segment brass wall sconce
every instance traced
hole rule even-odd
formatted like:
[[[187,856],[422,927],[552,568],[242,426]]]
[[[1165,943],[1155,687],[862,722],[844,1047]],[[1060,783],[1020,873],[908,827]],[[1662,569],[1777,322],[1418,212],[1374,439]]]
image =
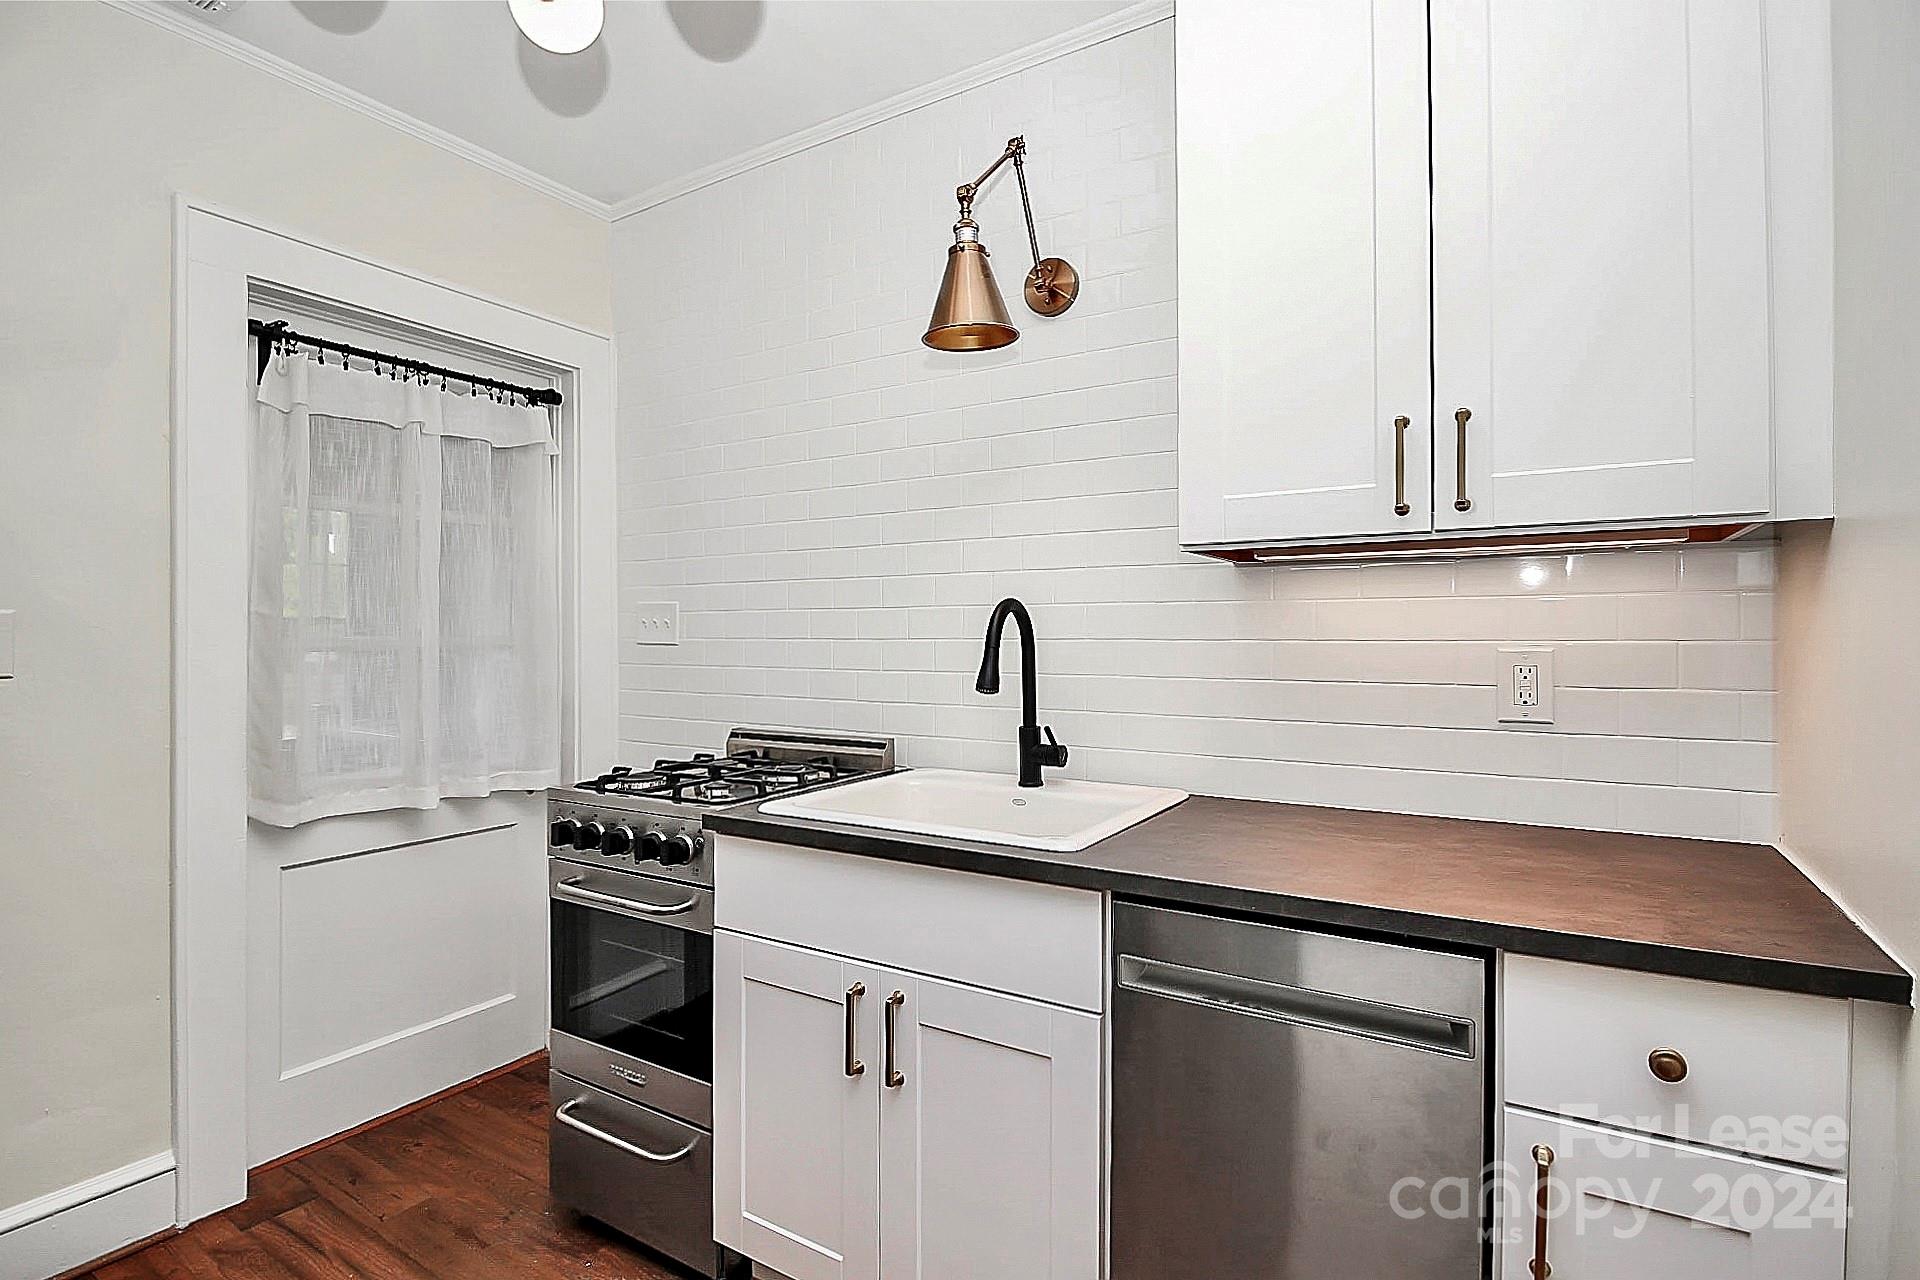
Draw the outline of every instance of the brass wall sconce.
[[[1018,179],[1034,265],[1027,274],[1023,291],[1028,307],[1041,316],[1056,316],[1067,310],[1078,296],[1080,280],[1076,269],[1062,259],[1040,257],[1024,169],[1024,137],[1010,139],[1000,157],[972,182],[956,188],[960,216],[954,227],[955,243],[949,250],[945,272],[923,343],[930,348],[949,351],[989,350],[1009,345],[1019,338],[989,265],[987,249],[979,242],[978,227],[971,217],[972,202],[980,186],[1011,159]]]

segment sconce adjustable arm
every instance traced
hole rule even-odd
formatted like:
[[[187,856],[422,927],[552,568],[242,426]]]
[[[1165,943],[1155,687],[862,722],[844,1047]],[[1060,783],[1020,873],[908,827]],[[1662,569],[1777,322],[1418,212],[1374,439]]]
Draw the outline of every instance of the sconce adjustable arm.
[[[1037,268],[1041,260],[1029,193],[1024,171],[1025,144],[1023,136],[1016,136],[1008,141],[1001,155],[974,180],[956,189],[962,219],[970,221],[972,204],[979,188],[1011,159],[1018,180],[1033,261]]]
[[[980,187],[1010,160],[1013,164],[1019,186],[1033,263],[1026,282],[1027,301],[1032,309],[1044,315],[1057,315],[1071,305],[1078,293],[1078,276],[1072,267],[1059,258],[1041,258],[1024,167],[1026,145],[1022,135],[1008,141],[1001,155],[971,182],[959,186],[956,191],[962,225],[973,227],[972,206]]]

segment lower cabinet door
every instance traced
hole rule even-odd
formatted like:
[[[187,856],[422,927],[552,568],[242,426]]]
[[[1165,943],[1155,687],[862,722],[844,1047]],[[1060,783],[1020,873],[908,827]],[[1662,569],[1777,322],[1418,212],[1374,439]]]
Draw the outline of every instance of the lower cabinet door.
[[[881,1275],[887,1280],[1096,1280],[1101,1271],[1101,1020],[1095,1016],[928,979],[886,975],[873,994],[883,1020],[879,1062]]]
[[[878,1280],[878,1009],[882,998],[872,971],[837,957],[719,931],[715,937],[714,1239],[796,1280]]]
[[[1501,1183],[1501,1280],[1535,1280],[1551,1271],[1552,1280],[1653,1280],[1666,1277],[1723,1280],[1841,1280],[1845,1266],[1845,1179],[1508,1108]]]

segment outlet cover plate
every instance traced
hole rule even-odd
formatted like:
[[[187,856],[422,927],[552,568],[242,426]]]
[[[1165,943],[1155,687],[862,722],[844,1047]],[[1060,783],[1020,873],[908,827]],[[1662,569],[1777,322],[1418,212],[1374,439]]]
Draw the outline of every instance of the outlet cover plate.
[[[0,679],[12,679],[15,673],[15,612],[11,610],[0,610]]]
[[[1495,694],[1498,723],[1551,724],[1554,719],[1554,649],[1542,646],[1500,647],[1495,677]]]
[[[677,602],[645,602],[635,605],[633,611],[635,643],[642,645],[677,645],[679,634],[679,611]]]

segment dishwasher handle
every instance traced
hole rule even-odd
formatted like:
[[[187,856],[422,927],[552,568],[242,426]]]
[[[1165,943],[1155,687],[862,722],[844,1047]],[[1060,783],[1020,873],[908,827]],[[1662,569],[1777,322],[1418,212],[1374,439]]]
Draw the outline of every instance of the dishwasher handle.
[[[1133,955],[1122,954],[1117,960],[1117,981],[1120,989],[1301,1027],[1354,1036],[1448,1056],[1470,1058],[1475,1056],[1475,1024],[1471,1019]]]

